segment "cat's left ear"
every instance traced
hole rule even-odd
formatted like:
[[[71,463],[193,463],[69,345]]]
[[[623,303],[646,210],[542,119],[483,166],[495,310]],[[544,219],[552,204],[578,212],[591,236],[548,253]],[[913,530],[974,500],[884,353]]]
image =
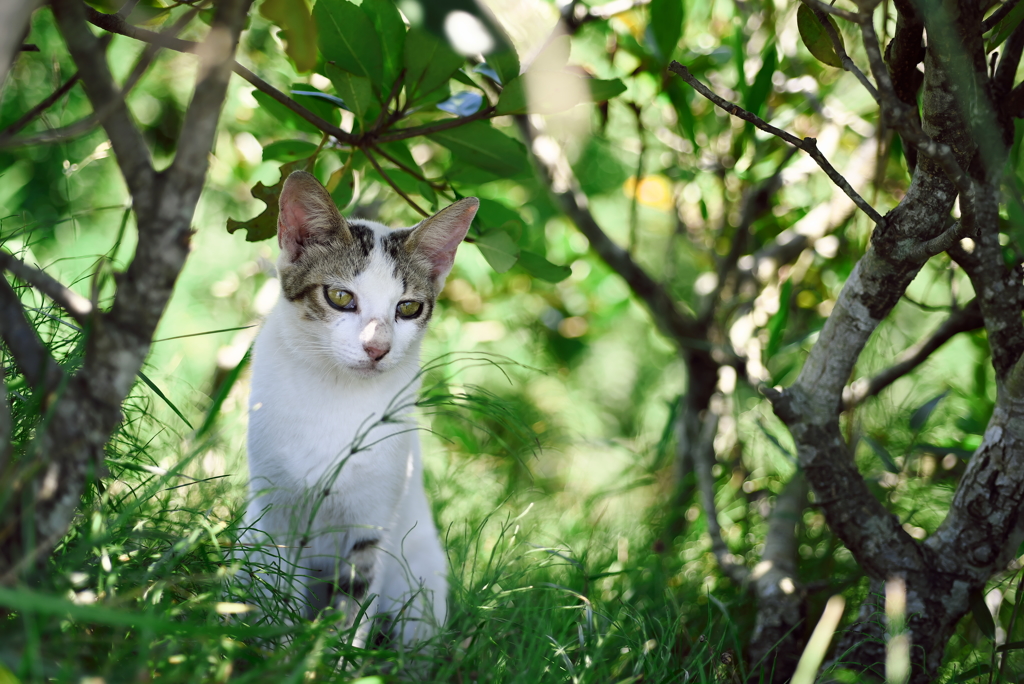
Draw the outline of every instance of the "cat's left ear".
[[[431,276],[434,280],[438,293],[442,289],[446,278],[452,268],[457,248],[464,239],[479,207],[479,199],[470,197],[460,200],[421,222],[414,228],[406,243],[409,251],[425,257],[431,265]]]

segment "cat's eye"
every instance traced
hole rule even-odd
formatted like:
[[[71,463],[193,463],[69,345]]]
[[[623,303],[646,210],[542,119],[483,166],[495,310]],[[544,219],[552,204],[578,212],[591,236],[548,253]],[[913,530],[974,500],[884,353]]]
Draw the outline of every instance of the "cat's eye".
[[[355,304],[354,295],[349,291],[333,287],[325,286],[325,296],[330,305],[337,309],[342,310],[350,311],[355,309]]]
[[[422,303],[417,301],[408,300],[400,302],[399,303],[396,308],[397,313],[400,317],[408,319],[416,318],[421,312],[423,307]]]

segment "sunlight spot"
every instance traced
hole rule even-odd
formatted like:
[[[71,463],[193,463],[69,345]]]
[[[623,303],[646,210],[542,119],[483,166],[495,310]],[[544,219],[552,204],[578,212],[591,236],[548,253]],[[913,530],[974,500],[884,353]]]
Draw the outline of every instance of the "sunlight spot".
[[[487,28],[478,18],[467,12],[460,10],[454,10],[447,15],[444,22],[444,31],[453,48],[459,53],[466,56],[486,54],[495,48],[495,42]]]
[[[251,605],[241,603],[229,602],[218,602],[215,606],[216,613],[224,615],[240,614],[252,611],[255,607]]]

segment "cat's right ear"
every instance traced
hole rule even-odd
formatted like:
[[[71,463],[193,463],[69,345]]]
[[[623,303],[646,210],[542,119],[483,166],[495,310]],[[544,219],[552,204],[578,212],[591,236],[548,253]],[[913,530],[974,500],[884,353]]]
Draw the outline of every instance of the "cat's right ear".
[[[336,207],[329,193],[312,174],[302,171],[294,171],[285,181],[279,201],[278,240],[282,253],[287,254],[289,261],[294,262],[301,256],[307,244],[323,241],[339,232],[347,238],[351,237],[347,223]]]

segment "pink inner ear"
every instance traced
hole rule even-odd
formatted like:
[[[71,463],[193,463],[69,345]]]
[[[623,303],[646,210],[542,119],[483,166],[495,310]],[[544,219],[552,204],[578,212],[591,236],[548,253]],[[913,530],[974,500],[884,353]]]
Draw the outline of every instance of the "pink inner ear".
[[[309,231],[307,227],[307,213],[301,203],[288,194],[282,194],[280,201],[280,211],[278,221],[278,236],[279,246],[283,249],[288,249],[291,254],[296,248],[301,247],[308,237]]]

